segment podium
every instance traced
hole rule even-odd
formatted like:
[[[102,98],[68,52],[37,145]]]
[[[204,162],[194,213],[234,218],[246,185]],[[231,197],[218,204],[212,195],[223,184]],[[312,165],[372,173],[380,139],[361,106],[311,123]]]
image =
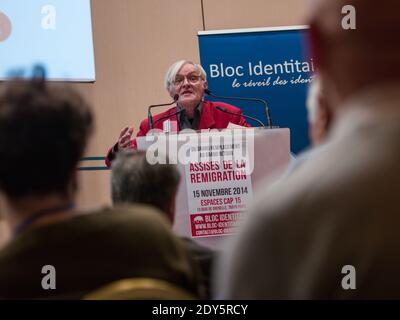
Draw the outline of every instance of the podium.
[[[236,233],[245,214],[252,202],[255,187],[261,182],[287,166],[290,160],[290,130],[286,128],[271,129],[257,128],[228,129],[197,132],[192,130],[184,130],[177,134],[165,134],[161,132],[137,138],[137,145],[139,150],[146,150],[159,158],[161,164],[164,159],[163,154],[168,156],[170,163],[176,164],[181,175],[181,180],[177,194],[175,218],[173,229],[175,233],[181,236],[192,238],[200,244],[217,250],[223,246],[223,242],[230,236]]]

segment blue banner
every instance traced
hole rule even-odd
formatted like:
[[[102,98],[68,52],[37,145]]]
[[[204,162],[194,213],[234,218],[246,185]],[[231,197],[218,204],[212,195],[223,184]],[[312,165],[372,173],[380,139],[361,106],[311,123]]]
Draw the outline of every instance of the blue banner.
[[[90,0],[0,0],[0,79],[5,79],[13,75],[32,76],[25,71],[31,71],[33,66],[40,65],[45,67],[47,78],[55,80],[86,81],[95,81],[95,73],[91,19]]]
[[[314,69],[314,62],[312,58],[306,57],[304,45],[308,30],[304,27],[294,27],[292,28],[282,28],[235,30],[224,32],[199,32],[199,46],[201,63],[208,75],[209,89],[215,94],[223,96],[230,96],[260,98],[266,100],[271,113],[273,124],[281,127],[290,128],[291,134],[291,151],[297,153],[309,145],[307,116],[305,103],[308,85],[311,80]],[[261,103],[245,102],[233,100],[227,102],[240,107],[246,115],[256,117],[267,125],[265,108]],[[247,121],[254,126],[258,126],[257,122]],[[210,100],[220,100],[214,99],[206,97]]]

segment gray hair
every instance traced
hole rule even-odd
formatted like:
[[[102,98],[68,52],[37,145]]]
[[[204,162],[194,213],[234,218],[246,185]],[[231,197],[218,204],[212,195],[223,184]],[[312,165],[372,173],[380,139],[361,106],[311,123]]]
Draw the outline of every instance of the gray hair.
[[[111,186],[112,192],[112,200],[114,204],[133,203],[139,203],[151,205],[169,214],[171,202],[178,188],[180,177],[179,171],[175,165],[167,164],[158,164],[153,165],[149,164],[146,158],[146,153],[143,151],[122,151],[118,153],[117,157],[112,164]]]
[[[318,76],[316,75],[315,75],[308,88],[308,92],[306,104],[308,115],[308,122],[310,123],[314,123],[317,118],[317,117],[319,110],[319,98],[321,94],[321,84]]]
[[[186,60],[180,60],[171,65],[167,71],[165,77],[164,81],[164,85],[167,91],[170,92],[171,86],[172,85],[174,80],[175,80],[176,75],[183,66],[187,64],[190,64],[196,67],[200,73],[201,76],[203,80],[207,80],[207,76],[205,71],[203,67],[199,64],[196,64],[190,61]]]

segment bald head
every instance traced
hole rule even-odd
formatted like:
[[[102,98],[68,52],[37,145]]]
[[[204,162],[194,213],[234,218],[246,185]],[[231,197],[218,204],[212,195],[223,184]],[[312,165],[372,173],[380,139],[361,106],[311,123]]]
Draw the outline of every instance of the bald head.
[[[313,52],[324,86],[331,95],[333,105],[338,104],[354,93],[367,87],[387,82],[400,81],[400,43],[397,39],[400,32],[400,12],[397,8],[397,0],[383,0],[378,2],[374,0],[313,0],[312,14],[310,18],[311,32],[311,40]],[[347,29],[342,28],[342,22],[349,12],[342,13],[342,8],[348,5],[355,7],[356,29]]]

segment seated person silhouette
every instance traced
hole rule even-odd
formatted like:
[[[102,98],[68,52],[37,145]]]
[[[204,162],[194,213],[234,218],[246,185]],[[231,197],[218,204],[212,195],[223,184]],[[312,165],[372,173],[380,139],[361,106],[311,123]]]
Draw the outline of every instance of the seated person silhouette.
[[[157,163],[153,165],[148,162],[144,151],[125,151],[119,153],[112,165],[112,197],[114,204],[140,203],[151,205],[161,210],[169,220],[171,228],[174,222],[175,210],[175,200],[180,180],[180,175],[176,166],[171,164],[161,164]],[[188,238],[182,238],[184,243],[196,265],[195,268],[198,272],[201,287],[205,289],[205,297],[210,298],[210,275],[215,253],[214,251],[197,243],[193,240]]]
[[[127,208],[104,209],[82,212],[73,206],[77,188],[76,166],[83,153],[93,126],[93,117],[89,107],[79,94],[63,86],[48,86],[41,77],[30,80],[15,79],[5,85],[0,95],[0,199],[3,203],[1,214],[12,232],[11,239],[0,252],[0,299],[46,299],[81,298],[88,293],[113,281],[129,278],[151,278],[170,283],[197,295],[197,287],[186,250],[178,238],[173,235],[166,219],[153,208],[138,205]]]

